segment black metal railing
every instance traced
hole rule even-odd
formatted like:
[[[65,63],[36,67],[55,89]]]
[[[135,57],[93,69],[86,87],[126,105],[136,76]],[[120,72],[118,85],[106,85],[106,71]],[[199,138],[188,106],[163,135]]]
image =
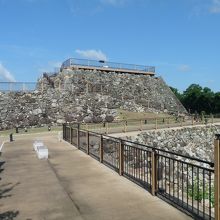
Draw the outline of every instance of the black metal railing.
[[[83,131],[79,131],[79,145],[78,145],[80,150],[85,151],[83,152],[87,152],[87,148],[88,144],[87,139],[87,132]]]
[[[127,142],[127,144],[124,140],[124,149],[123,158],[124,164],[123,175],[126,177],[151,192],[152,178],[151,172],[152,162],[151,152],[148,148],[147,150],[139,148],[136,144],[134,147],[131,143]]]
[[[100,135],[93,132],[89,132],[89,155],[90,155],[96,159],[99,160],[100,158],[100,147],[101,137]]]
[[[116,69],[130,70],[147,72],[151,73],[155,73],[155,67],[153,66],[138,65],[134,64],[129,64],[121,63],[111,62],[100,60],[94,60],[82,59],[70,58],[63,62],[61,69],[76,66],[80,66],[93,67],[104,68],[109,69],[107,68]]]
[[[116,171],[118,172],[119,170],[119,156],[120,158],[119,151],[120,143],[118,139],[109,138],[104,136],[103,137],[103,163],[110,167]]]
[[[157,166],[158,170],[157,185],[157,195],[167,200],[197,217],[204,219],[210,219],[214,218],[214,170],[211,163],[207,163],[203,161],[202,163],[194,159],[185,159],[181,157],[162,153],[160,151],[156,154],[157,156]]]
[[[68,141],[72,140],[72,143],[81,150],[87,153],[93,157],[135,183],[168,202],[185,212],[191,215],[196,219],[214,219],[214,163],[209,162],[199,159],[164,150],[134,142],[121,139],[81,129],[78,124],[73,127],[65,125],[63,127],[63,136],[64,140]]]
[[[78,129],[74,128],[76,129],[72,128],[71,131],[71,144],[74,144],[72,145],[77,146],[77,141],[78,133],[77,135]]]

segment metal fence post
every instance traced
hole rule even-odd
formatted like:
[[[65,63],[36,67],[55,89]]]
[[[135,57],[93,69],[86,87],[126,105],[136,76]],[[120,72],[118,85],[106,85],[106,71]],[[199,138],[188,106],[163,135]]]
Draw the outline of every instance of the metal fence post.
[[[66,124],[63,124],[63,140],[67,139],[66,138]]]
[[[220,134],[217,134],[214,143],[214,163],[215,181],[215,220],[220,220]]]
[[[71,125],[70,127],[70,144],[72,144],[72,133],[73,129]]]
[[[89,131],[87,131],[87,153],[89,156]]]
[[[78,122],[77,127],[77,148],[79,148],[80,144],[80,125]]]
[[[100,152],[100,163],[103,163],[103,137],[104,136],[100,135],[100,150],[99,148]]]
[[[157,158],[156,151],[153,150],[151,153],[151,164],[152,162],[151,168],[151,172],[152,184],[151,188],[152,186],[151,191],[152,195],[155,196],[157,189]]]
[[[121,139],[119,146],[119,175],[123,175],[124,169],[124,144],[122,140]]]

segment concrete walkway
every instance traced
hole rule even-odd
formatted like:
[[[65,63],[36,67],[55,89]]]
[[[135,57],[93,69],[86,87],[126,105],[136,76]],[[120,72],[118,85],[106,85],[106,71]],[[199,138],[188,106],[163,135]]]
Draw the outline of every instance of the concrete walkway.
[[[51,134],[46,134],[39,136],[49,148],[50,157],[48,161],[42,160],[38,160],[32,146],[33,141],[38,135],[32,135],[17,137],[15,142],[5,144],[3,150],[3,154],[0,160],[6,163],[1,163],[0,198],[0,219],[38,220],[126,220],[155,220],[159,219],[168,220],[186,220],[191,218],[156,197],[152,197],[148,192],[125,178],[121,177],[113,171],[84,153],[64,142],[58,142],[57,135]]]

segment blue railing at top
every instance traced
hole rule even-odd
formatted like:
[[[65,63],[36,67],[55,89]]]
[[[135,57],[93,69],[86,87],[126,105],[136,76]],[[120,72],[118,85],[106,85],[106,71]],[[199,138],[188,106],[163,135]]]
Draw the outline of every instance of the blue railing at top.
[[[132,64],[128,64],[111,62],[100,60],[93,60],[81,59],[71,58],[65,61],[64,61],[61,67],[61,69],[70,67],[75,66],[84,66],[93,67],[106,68],[119,69],[128,70],[141,71],[146,72],[155,73],[155,67],[153,66],[138,65]]]

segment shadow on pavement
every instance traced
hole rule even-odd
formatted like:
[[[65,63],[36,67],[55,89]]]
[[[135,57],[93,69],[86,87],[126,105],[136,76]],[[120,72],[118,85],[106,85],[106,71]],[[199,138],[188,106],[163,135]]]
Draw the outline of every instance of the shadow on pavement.
[[[13,190],[13,188],[20,184],[19,182],[13,185],[12,184],[12,183],[2,185],[0,189],[0,199],[4,198],[11,197],[11,194],[7,194],[12,190]],[[8,187],[5,187],[6,186]]]
[[[21,183],[18,182],[14,184],[10,183],[0,185],[0,199],[1,199],[5,198],[10,197],[12,196],[10,192],[18,185]],[[0,220],[13,220],[19,215],[19,211],[14,211],[14,210],[12,211],[8,211],[1,213],[0,214]],[[0,173],[4,171],[5,170],[1,167],[5,164],[5,161],[0,161]],[[0,180],[2,179],[1,177]]]
[[[8,212],[0,213],[0,220],[12,220],[16,218],[19,214],[19,211],[6,211]]]

